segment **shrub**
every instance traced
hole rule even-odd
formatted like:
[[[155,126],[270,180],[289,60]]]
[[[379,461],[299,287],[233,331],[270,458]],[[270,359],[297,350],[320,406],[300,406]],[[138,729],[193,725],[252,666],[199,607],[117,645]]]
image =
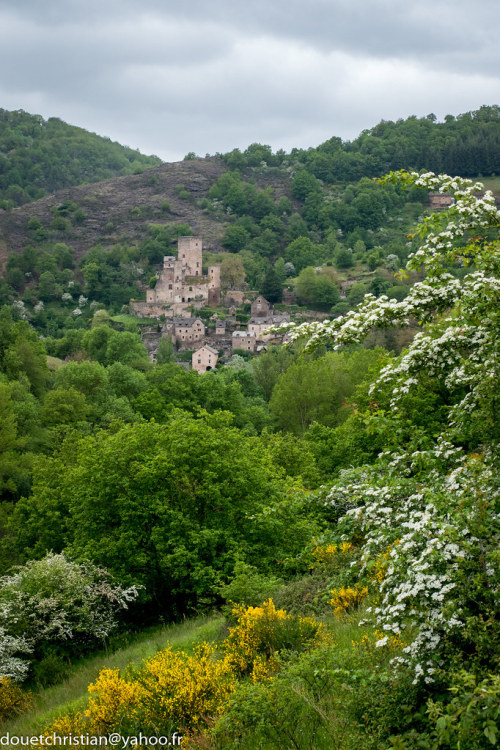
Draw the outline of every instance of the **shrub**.
[[[455,696],[447,705],[444,700],[438,701],[429,700],[428,713],[435,725],[434,734],[439,747],[458,747],[462,750],[477,750],[496,747],[499,736],[500,704],[500,675],[492,676],[479,682],[473,674],[463,671],[453,677],[453,684],[450,690]]]
[[[142,702],[146,696],[146,692],[137,681],[130,681],[121,676],[119,669],[103,669],[99,674],[97,680],[89,686],[89,699],[88,706],[84,712],[84,717],[89,723],[88,731],[98,734],[104,734],[112,728],[119,727],[123,729],[125,723],[132,728],[138,720]]]
[[[122,673],[117,669],[103,669],[94,683],[89,686],[89,701],[83,712],[58,717],[44,732],[47,736],[53,732],[63,735],[80,733],[107,734],[110,730],[135,733],[166,734],[179,729],[199,732],[212,725],[225,710],[230,697],[237,688],[239,677],[251,676],[253,684],[266,681],[269,676],[279,671],[283,663],[279,653],[287,650],[306,651],[328,642],[324,626],[313,619],[293,616],[275,608],[271,599],[259,607],[238,607],[233,611],[237,620],[218,650],[215,644],[201,643],[191,655],[168,647],[146,660],[140,668]]]
[[[357,584],[353,587],[342,587],[331,591],[332,596],[330,603],[334,609],[334,614],[340,619],[342,619],[346,613],[354,609],[358,608],[361,603],[368,593],[368,588]]]
[[[139,684],[147,694],[147,706],[144,718],[144,726],[152,731],[156,731],[187,726],[196,727],[219,712],[223,704],[236,685],[236,677],[227,659],[217,658],[213,644],[203,643],[195,649],[193,655],[189,656],[182,652],[175,652],[170,648],[162,651],[147,661],[139,677]]]
[[[24,638],[10,635],[4,627],[0,624],[0,677],[21,681],[25,678],[29,667],[24,658],[26,654],[30,653],[32,649]]]
[[[237,618],[237,624],[231,628],[224,644],[224,648],[228,661],[235,672],[241,674],[252,674],[255,680],[254,668],[261,672],[263,658],[273,664],[277,653],[283,651],[299,651],[306,650],[328,638],[324,625],[312,618],[290,615],[284,609],[277,610],[271,598],[259,607],[236,607],[232,612]]]
[[[286,609],[290,614],[301,615],[327,615],[332,611],[327,598],[324,593],[329,591],[330,575],[323,569],[317,569],[308,575],[295,578],[287,582],[274,596],[274,601],[277,607]]]
[[[31,694],[23,691],[16,683],[8,677],[4,676],[0,678],[0,722],[12,717],[28,709],[31,704]]]
[[[7,649],[9,638],[13,649],[17,640],[17,651],[28,650],[34,650],[41,656],[49,643],[60,643],[66,652],[80,649],[93,641],[105,639],[116,625],[116,613],[136,598],[138,593],[135,587],[124,589],[115,583],[108,572],[88,562],[78,563],[69,560],[62,554],[49,553],[41,560],[29,562],[14,574],[0,578],[0,627],[5,633],[2,642],[3,651],[2,672],[17,677],[22,676],[14,663],[9,670]]]
[[[50,224],[50,228],[54,230],[63,232],[67,230],[70,225],[67,219],[62,216],[55,216],[52,220]]]
[[[311,564],[311,568],[314,568],[318,565],[329,565],[337,563],[339,554],[344,554],[349,552],[354,549],[353,545],[349,542],[344,542],[338,545],[330,543],[320,544],[316,544],[312,551],[312,555],[315,563]]]
[[[279,578],[267,577],[259,573],[256,568],[240,560],[235,563],[233,579],[227,584],[220,588],[220,592],[226,601],[235,604],[244,604],[248,606],[255,606],[267,598],[273,595],[282,582]]]

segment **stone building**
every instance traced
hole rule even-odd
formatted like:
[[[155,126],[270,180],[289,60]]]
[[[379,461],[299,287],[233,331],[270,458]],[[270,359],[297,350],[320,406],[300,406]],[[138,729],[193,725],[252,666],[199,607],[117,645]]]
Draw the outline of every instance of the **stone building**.
[[[202,374],[212,369],[216,366],[218,359],[218,350],[207,344],[206,344],[192,354],[192,369],[196,370],[198,373]]]
[[[262,319],[256,318],[252,318],[248,321],[247,328],[247,332],[255,335],[257,339],[266,340],[270,337],[269,334],[264,334],[264,332],[270,328],[272,324]]]
[[[235,331],[232,335],[232,350],[240,349],[248,351],[254,352],[256,344],[256,338],[255,334],[247,331]]]
[[[226,321],[218,319],[216,320],[215,329],[215,335],[220,336],[224,336],[226,333]]]
[[[178,237],[178,257],[165,255],[162,269],[159,273],[155,289],[147,289],[146,298],[147,307],[156,308],[160,305],[165,306],[175,306],[177,311],[190,305],[201,306],[205,305],[216,306],[220,303],[220,264],[209,266],[207,275],[203,275],[202,268],[202,239],[198,237]]]
[[[172,337],[173,341],[178,343],[182,346],[198,342],[204,338],[205,334],[205,326],[203,322],[200,318],[187,318],[179,317],[172,320]]]
[[[454,201],[453,197],[447,194],[435,193],[430,193],[429,198],[430,207],[434,210],[443,210],[447,208],[452,205]]]
[[[273,311],[272,306],[261,294],[251,303],[251,318],[269,318],[272,314]]]

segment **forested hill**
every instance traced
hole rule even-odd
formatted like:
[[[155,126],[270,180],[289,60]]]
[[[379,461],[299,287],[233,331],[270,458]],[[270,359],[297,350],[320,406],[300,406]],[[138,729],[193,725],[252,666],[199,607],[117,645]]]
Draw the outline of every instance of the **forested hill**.
[[[19,189],[25,197],[35,197],[42,184],[55,192],[0,212],[0,261],[4,266],[0,283],[0,303],[24,302],[30,311],[39,301],[55,303],[77,283],[89,301],[111,306],[116,314],[132,298],[143,299],[147,283],[154,277],[165,254],[175,253],[175,239],[180,233],[203,236],[206,264],[212,263],[211,252],[224,264],[226,289],[244,284],[279,302],[285,285],[294,291],[300,303],[320,311],[345,312],[346,301],[338,299],[339,284],[356,282],[350,292],[349,305],[355,305],[367,291],[377,296],[390,290],[392,296],[402,299],[410,287],[393,276],[417,247],[418,238],[408,242],[420,217],[429,209],[429,191],[414,187],[404,191],[391,185],[376,184],[373,179],[391,170],[408,169],[442,171],[482,178],[498,194],[500,167],[500,108],[496,105],[454,117],[449,114],[441,124],[432,116],[381,123],[350,143],[333,138],[314,149],[273,152],[270,147],[259,143],[203,159],[190,152],[182,162],[158,164],[143,170],[148,158],[53,119],[47,121],[22,113],[3,113],[2,127],[12,133],[11,151],[0,153],[0,182],[11,196]],[[5,164],[18,163],[32,166],[37,178],[5,172]],[[86,184],[111,169],[138,172]],[[83,278],[96,269],[100,280],[97,286]],[[39,280],[48,281],[48,289],[40,299]],[[53,133],[53,139],[35,136],[39,132]],[[6,128],[9,122],[19,122],[19,127]]]
[[[281,150],[273,154],[267,145],[253,144],[243,151],[237,148],[223,156],[229,169],[255,168],[265,162],[267,166],[279,166],[290,160],[301,163],[311,174],[327,183],[359,180],[363,177],[374,177],[399,168],[422,169],[466,176],[487,176],[500,173],[500,105],[491,105],[456,116],[448,115],[439,123],[433,114],[420,118],[413,116],[395,122],[382,120],[378,125],[362,132],[356,140],[344,142],[336,135],[314,149],[292,149],[290,155]],[[148,156],[53,117],[45,121],[41,116],[29,114],[21,110],[12,112],[0,109],[0,208],[10,208],[65,188],[133,173],[162,163],[158,157]]]
[[[142,155],[137,151],[85,130],[68,124],[55,117],[44,120],[40,115],[33,115],[20,110],[11,112],[0,108],[0,207],[7,208],[22,204],[67,187],[132,173],[161,163],[159,157]]]
[[[423,118],[411,117],[395,122],[383,120],[372,129],[363,131],[359,137],[351,142],[342,142],[340,138],[333,137],[316,148],[291,151],[294,156],[304,162],[305,167],[317,177],[327,182],[335,182],[341,180],[357,180],[364,176],[375,177],[392,170],[404,168],[419,170],[424,169],[438,173],[445,173],[467,177],[488,176],[500,173],[500,106],[492,105],[456,116],[447,115],[442,123],[437,122],[435,115],[431,114]]]

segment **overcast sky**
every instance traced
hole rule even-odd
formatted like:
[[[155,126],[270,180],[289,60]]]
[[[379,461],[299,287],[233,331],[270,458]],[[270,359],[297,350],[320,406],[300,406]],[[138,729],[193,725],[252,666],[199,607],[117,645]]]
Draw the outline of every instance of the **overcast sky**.
[[[500,104],[500,0],[251,0],[104,0],[0,0],[0,108],[56,117],[168,161],[180,160],[187,152],[206,153],[224,152],[256,142],[270,144],[273,149],[314,146],[335,135],[349,141],[381,121],[435,113],[439,119],[479,108],[483,104]]]

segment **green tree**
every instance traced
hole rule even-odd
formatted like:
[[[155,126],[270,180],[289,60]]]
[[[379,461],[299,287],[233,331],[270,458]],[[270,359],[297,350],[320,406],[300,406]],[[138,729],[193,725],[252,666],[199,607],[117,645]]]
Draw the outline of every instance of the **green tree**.
[[[250,236],[243,226],[236,224],[230,224],[227,228],[225,233],[221,241],[222,246],[232,252],[238,252],[243,249],[250,239]]]
[[[319,191],[319,182],[316,177],[306,170],[299,170],[294,177],[292,183],[292,194],[294,198],[303,201],[311,194]]]
[[[272,304],[281,302],[283,294],[283,289],[281,281],[272,265],[269,265],[266,272],[260,291],[265,298]]]
[[[362,282],[355,282],[349,289],[347,295],[347,299],[350,305],[354,306],[360,303],[368,292],[368,288],[366,284]]]
[[[293,356],[288,348],[281,347],[272,348],[268,351],[261,354],[256,358],[252,360],[251,364],[255,377],[257,383],[264,393],[267,400],[270,399],[273,389],[280,375],[289,367],[293,360]]]
[[[47,386],[49,378],[49,371],[47,365],[45,350],[43,344],[31,335],[29,338],[20,336],[5,350],[4,357],[4,365],[5,371],[9,379],[16,379],[23,375],[27,377],[32,391],[36,396],[41,396]]]
[[[54,551],[67,538],[72,555],[107,566],[121,581],[146,585],[145,597],[155,608],[170,614],[181,613],[201,599],[212,600],[220,575],[229,577],[237,557],[246,558],[262,570],[275,554],[276,530],[259,520],[259,512],[280,499],[279,472],[272,468],[268,454],[255,439],[245,437],[222,417],[197,419],[177,413],[167,425],[151,423],[127,426],[112,434],[83,439],[64,451],[59,459],[50,459],[36,474],[33,495],[19,506],[19,543],[27,546],[27,554],[33,554],[33,545],[48,544]],[[64,506],[66,510],[54,524],[54,510]],[[39,538],[40,524],[50,524]]]
[[[352,267],[354,263],[353,255],[351,250],[344,248],[342,248],[337,252],[335,260],[337,267],[341,269],[348,268]]]
[[[77,422],[84,421],[88,411],[84,394],[71,387],[68,389],[58,389],[50,391],[45,396],[41,416],[44,423],[50,426],[63,424],[72,425],[76,425]]]
[[[173,344],[171,339],[166,337],[162,337],[156,353],[156,361],[158,365],[161,365],[174,362],[174,349]]]
[[[323,255],[323,250],[312,242],[308,237],[301,236],[297,238],[289,244],[285,250],[285,261],[293,263],[297,272],[308,266],[315,266],[319,264]]]
[[[221,284],[223,289],[237,289],[241,287],[245,280],[245,270],[243,260],[241,256],[229,255],[225,255],[221,263]]]
[[[330,353],[318,359],[299,359],[288,368],[278,379],[272,393],[269,406],[277,425],[282,429],[301,436],[313,422],[332,427],[339,425],[346,419],[350,412],[346,402],[358,384],[383,364],[379,351],[364,350],[350,355],[335,353]]]
[[[46,302],[50,301],[57,297],[60,297],[62,292],[60,285],[57,284],[54,274],[48,271],[44,271],[40,276],[38,286],[40,299]]]
[[[325,273],[318,273],[312,268],[309,267],[302,270],[295,282],[295,293],[299,304],[308,305],[314,309],[328,311],[339,301],[340,297],[339,289],[336,283]]]

